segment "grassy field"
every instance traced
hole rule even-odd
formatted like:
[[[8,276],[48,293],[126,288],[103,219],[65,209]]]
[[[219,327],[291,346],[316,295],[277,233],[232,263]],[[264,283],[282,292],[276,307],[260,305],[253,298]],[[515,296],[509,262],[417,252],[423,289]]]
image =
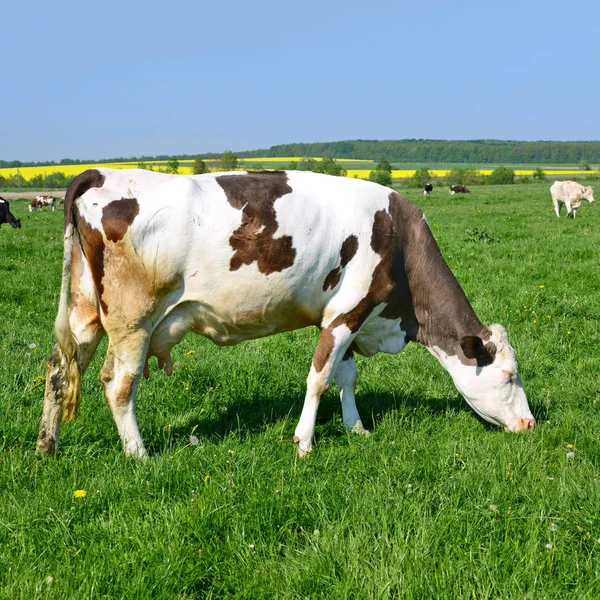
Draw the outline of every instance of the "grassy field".
[[[508,329],[538,428],[526,436],[507,434],[481,422],[460,398],[447,374],[425,349],[411,345],[400,355],[358,359],[357,406],[373,434],[367,438],[346,434],[335,389],[330,390],[320,409],[315,450],[309,458],[297,461],[292,438],[318,333],[313,328],[222,350],[200,337],[188,337],[172,353],[177,365],[171,379],[154,369],[138,394],[138,423],[151,456],[147,461],[126,460],[97,377],[107,345],[102,345],[84,380],[82,418],[63,427],[59,457],[44,460],[33,456],[44,388],[45,360],[53,345],[52,326],[58,300],[62,252],[62,211],[28,214],[25,201],[11,201],[12,212],[22,220],[22,229],[0,228],[0,598],[392,598],[600,598],[600,282],[597,257],[600,245],[600,208],[586,203],[575,220],[554,216],[547,184],[476,188],[470,196],[450,196],[442,189],[425,199],[419,189],[405,192],[424,209],[444,255],[484,323],[500,322]]]

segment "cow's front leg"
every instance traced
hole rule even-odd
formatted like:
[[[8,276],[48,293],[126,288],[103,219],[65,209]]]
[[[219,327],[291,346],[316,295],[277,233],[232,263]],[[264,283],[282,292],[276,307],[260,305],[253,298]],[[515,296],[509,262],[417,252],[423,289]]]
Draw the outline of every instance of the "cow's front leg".
[[[562,205],[556,198],[552,197],[553,204],[555,212],[557,217],[560,217],[560,209]]]
[[[354,336],[346,325],[340,325],[336,327],[329,326],[322,329],[307,382],[307,389],[301,417],[295,431],[294,441],[298,447],[298,454],[301,458],[312,450],[316,418],[319,403],[321,398],[328,388],[335,372],[342,358],[349,347]]]
[[[365,435],[369,435],[369,431],[364,428],[356,406],[355,397],[355,388],[357,380],[357,373],[356,364],[351,351],[349,349],[339,364],[333,378],[339,387],[343,421],[346,428],[353,432]]]
[[[107,357],[101,372],[101,380],[104,386],[105,394],[118,430],[126,456],[143,457],[147,455],[137,424],[135,411],[137,387],[143,370],[148,344],[145,332],[131,335],[125,342],[114,344],[109,343]]]

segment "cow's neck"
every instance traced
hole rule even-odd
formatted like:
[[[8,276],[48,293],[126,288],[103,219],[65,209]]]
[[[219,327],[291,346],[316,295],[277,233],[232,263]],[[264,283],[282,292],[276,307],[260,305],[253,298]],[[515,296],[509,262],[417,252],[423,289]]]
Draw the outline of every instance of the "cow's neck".
[[[406,320],[406,329],[409,334],[409,338],[431,349],[437,348],[449,355],[460,354],[459,341],[463,336],[479,336],[485,340],[489,338],[490,332],[479,320],[462,289],[446,263],[433,236],[421,210],[401,196],[393,195],[390,199],[390,209],[396,228],[396,240],[400,247],[396,257],[403,256],[405,282],[396,285],[396,290],[407,296],[401,304],[412,307],[413,315]],[[402,277],[399,264],[393,279]]]

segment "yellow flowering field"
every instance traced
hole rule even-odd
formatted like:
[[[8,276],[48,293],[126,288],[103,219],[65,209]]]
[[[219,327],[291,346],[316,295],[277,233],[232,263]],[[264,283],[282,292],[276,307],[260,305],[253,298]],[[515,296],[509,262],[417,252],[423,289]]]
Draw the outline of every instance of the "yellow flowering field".
[[[139,163],[135,161],[127,162],[97,163],[70,165],[39,166],[14,168],[0,168],[0,175],[7,177],[20,173],[27,181],[38,174],[45,176],[55,172],[62,172],[67,176],[76,175],[88,169],[101,167],[119,169],[137,168]],[[278,158],[270,157],[244,158],[237,159],[240,165],[247,164],[301,161],[304,157],[284,157]],[[581,175],[582,171],[575,168],[553,169],[544,169],[544,173],[548,176],[557,175]],[[368,179],[372,167],[362,169],[347,169],[347,176],[364,179]],[[391,176],[395,179],[409,179],[415,174],[415,169],[394,169]],[[179,174],[192,174],[193,168],[193,160],[181,160],[179,168]],[[359,163],[372,164],[374,169],[374,161],[362,159],[338,159],[342,167],[346,163]],[[432,177],[445,177],[450,169],[430,169],[429,172]],[[534,173],[534,169],[515,169],[515,175],[520,176],[530,176]],[[158,166],[156,165],[166,166],[167,160],[154,160],[152,161],[144,161],[146,165]],[[493,169],[481,169],[477,172],[484,175],[489,175]],[[205,159],[205,163],[214,163],[219,159]],[[322,161],[322,157],[314,157],[313,160]]]

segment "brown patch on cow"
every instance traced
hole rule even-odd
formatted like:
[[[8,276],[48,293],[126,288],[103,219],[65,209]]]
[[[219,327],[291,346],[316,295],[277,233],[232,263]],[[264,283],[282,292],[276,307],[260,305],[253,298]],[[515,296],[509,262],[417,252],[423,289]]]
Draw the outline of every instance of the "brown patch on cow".
[[[323,286],[323,291],[327,291],[327,289],[334,289],[338,284],[340,280],[341,276],[341,267],[336,267],[328,273],[324,281]]]
[[[321,333],[313,359],[312,363],[314,368],[319,373],[324,369],[334,349],[335,341],[333,334],[333,327],[327,327],[321,331]]]
[[[104,314],[108,314],[108,307],[106,303],[103,299],[104,286],[103,282],[105,271],[105,245],[102,234],[100,231],[92,227],[79,213],[75,206],[75,216],[77,229],[82,248],[90,268],[99,301]]]
[[[284,172],[258,172],[242,175],[219,176],[215,179],[223,189],[231,206],[242,211],[242,222],[239,228],[234,231],[229,241],[234,253],[230,262],[230,271],[236,271],[243,265],[249,265],[256,262],[260,272],[266,275],[275,272],[279,272],[293,265],[296,254],[291,235],[273,238],[278,228],[275,207],[276,200],[292,192]]]
[[[340,251],[341,263],[341,267],[344,268],[352,259],[355,256],[358,249],[358,238],[354,235],[350,235],[343,241],[342,247]]]
[[[125,406],[129,401],[132,394],[136,378],[136,374],[124,373],[119,380],[119,384],[114,397],[114,402],[116,406]]]
[[[123,198],[111,202],[103,208],[101,221],[104,232],[108,240],[114,242],[121,241],[135,218],[139,213],[139,205],[136,198]]]
[[[341,276],[341,270],[346,267],[355,255],[358,249],[358,238],[354,235],[350,235],[343,242],[340,252],[340,266],[332,269],[326,277],[323,284],[323,291],[327,291],[327,289],[334,289],[339,283]]]

